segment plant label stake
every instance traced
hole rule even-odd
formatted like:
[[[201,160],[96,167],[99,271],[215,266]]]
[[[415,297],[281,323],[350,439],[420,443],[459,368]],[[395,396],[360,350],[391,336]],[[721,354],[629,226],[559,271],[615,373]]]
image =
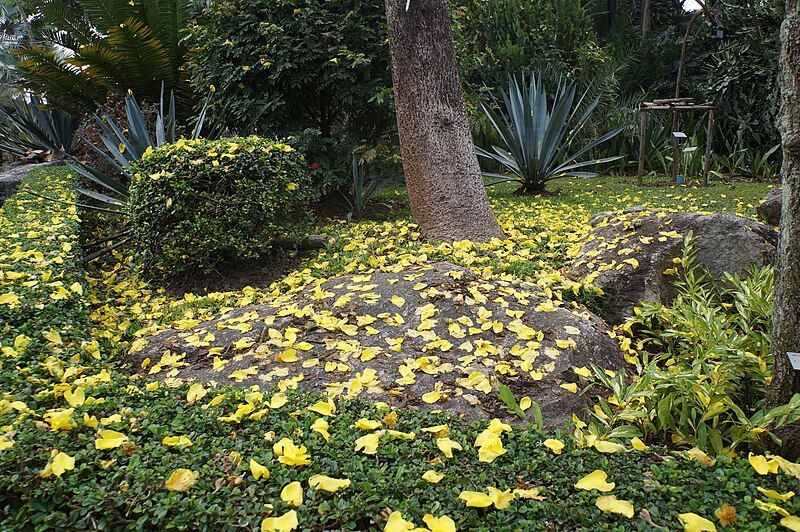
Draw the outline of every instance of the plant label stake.
[[[794,370],[796,370],[800,371],[800,353],[797,353],[787,352],[787,356]]]

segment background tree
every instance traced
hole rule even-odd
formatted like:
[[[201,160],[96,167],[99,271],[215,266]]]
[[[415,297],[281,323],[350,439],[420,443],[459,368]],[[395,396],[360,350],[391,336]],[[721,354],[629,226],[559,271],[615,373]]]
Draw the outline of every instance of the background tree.
[[[493,237],[502,237],[502,232],[490,207],[471,137],[468,116],[458,73],[448,10],[446,0],[416,0],[407,5],[407,0],[386,0],[386,11],[392,63],[394,93],[403,167],[412,211],[425,237],[435,240],[451,241],[462,240],[488,241]]]
[[[785,20],[781,32],[782,47],[781,64],[782,111],[779,126],[782,135],[783,149],[782,183],[783,187],[781,229],[781,237],[777,254],[772,343],[774,362],[773,378],[768,395],[768,402],[773,405],[786,404],[793,394],[800,392],[800,372],[793,369],[786,355],[787,352],[800,352],[800,3],[796,0],[787,0]],[[796,424],[778,433],[782,440],[781,453],[790,458],[800,457],[800,425]]]

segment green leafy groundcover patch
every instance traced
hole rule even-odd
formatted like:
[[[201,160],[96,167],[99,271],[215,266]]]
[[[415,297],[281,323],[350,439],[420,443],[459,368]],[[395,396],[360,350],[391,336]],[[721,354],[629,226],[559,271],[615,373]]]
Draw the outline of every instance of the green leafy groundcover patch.
[[[87,337],[85,297],[81,289],[83,274],[77,242],[80,227],[74,207],[37,198],[26,191],[44,192],[68,202],[75,198],[65,171],[47,170],[30,174],[18,195],[8,201],[0,214],[3,241],[0,250],[0,297],[3,321],[0,336],[0,530],[101,529],[259,529],[272,518],[296,512],[299,530],[385,529],[392,513],[421,527],[426,514],[449,517],[459,530],[680,529],[679,514],[693,513],[721,525],[718,514],[729,519],[734,511],[738,530],[776,529],[781,518],[775,507],[796,516],[800,510],[800,496],[777,502],[758,490],[759,486],[781,494],[799,490],[797,478],[779,467],[761,476],[744,458],[720,458],[713,465],[661,448],[605,454],[591,448],[578,448],[569,435],[559,435],[566,447],[557,455],[543,442],[548,436],[532,428],[514,427],[500,434],[502,454],[483,462],[475,444],[488,422],[467,425],[440,413],[395,410],[359,400],[328,402],[322,397],[295,393],[289,384],[282,390],[258,390],[141,379],[116,371],[105,344]],[[488,493],[488,488],[522,491],[505,507],[469,508],[459,496],[465,491]],[[603,470],[614,487],[609,493],[578,489],[575,482],[596,470]],[[607,494],[631,503],[635,512],[631,518],[600,510],[596,501]],[[333,493],[308,486],[313,474],[351,481]],[[299,481],[303,502],[293,507],[280,496],[285,486]],[[374,454],[366,454],[359,443],[382,429]],[[462,448],[448,457],[437,440],[445,436]],[[296,457],[276,443],[286,438],[299,448]],[[437,484],[422,478],[430,469],[443,476]],[[373,428],[364,419],[381,424]]]

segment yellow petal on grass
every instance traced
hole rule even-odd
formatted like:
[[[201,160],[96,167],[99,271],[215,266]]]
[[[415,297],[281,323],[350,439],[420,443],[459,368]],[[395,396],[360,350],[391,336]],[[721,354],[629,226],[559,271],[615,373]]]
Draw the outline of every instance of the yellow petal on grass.
[[[167,446],[184,447],[189,447],[193,445],[190,439],[184,435],[179,436],[170,436],[166,437],[162,440],[162,444]]]
[[[319,418],[311,425],[310,429],[320,434],[326,441],[330,441],[329,426],[328,422],[323,418]]]
[[[454,521],[450,517],[446,516],[436,517],[431,514],[425,514],[423,521],[427,526],[428,530],[431,532],[456,532],[456,526]]]
[[[339,479],[330,477],[323,475],[313,475],[308,479],[309,486],[315,489],[334,493],[341,489],[349,487],[352,482],[348,479]]]
[[[634,449],[641,452],[647,450],[648,446],[639,438],[635,437],[631,439],[631,444]]]
[[[609,495],[607,496],[600,496],[596,501],[596,506],[601,510],[605,512],[619,514],[631,519],[634,514],[634,508],[632,503],[624,500],[619,500],[613,495]]]
[[[270,475],[268,468],[262,465],[253,459],[251,458],[249,462],[249,468],[252,474],[256,480],[263,478],[268,479]]]
[[[128,440],[127,436],[119,432],[112,430],[101,430],[98,435],[99,436],[95,441],[95,448],[99,450],[105,450],[119,447]]]
[[[498,509],[505,509],[509,507],[511,502],[515,499],[515,495],[511,491],[510,489],[505,491],[498,489],[494,487],[488,487],[487,490],[490,497],[494,505]]]
[[[164,487],[170,491],[183,492],[187,492],[191,487],[197,483],[199,476],[199,474],[184,468],[180,468],[175,470],[165,482]]]
[[[297,529],[299,523],[296,510],[290,510],[280,517],[269,517],[264,519],[261,524],[261,532],[290,532]]]
[[[282,490],[280,494],[280,499],[290,506],[300,506],[303,501],[303,492],[302,485],[297,480],[286,485]]]
[[[492,497],[482,492],[468,491],[462,491],[458,498],[465,501],[467,507],[484,508],[491,506],[493,503]]]
[[[77,387],[74,391],[68,390],[64,392],[64,397],[68,404],[73,407],[79,406],[84,404],[86,398],[84,389],[81,387]]]
[[[437,438],[436,442],[437,446],[444,454],[448,458],[453,458],[453,451],[456,450],[460,451],[464,449],[461,444],[447,437]]]
[[[526,489],[518,488],[513,490],[514,494],[522,499],[539,500],[539,501],[544,500],[544,497],[540,495],[541,489],[537,487]]]
[[[311,464],[310,457],[305,446],[296,446],[289,438],[283,438],[273,445],[273,451],[278,457],[279,462],[291,466],[303,466]]]
[[[778,461],[774,459],[768,460],[764,455],[754,455],[750,452],[748,456],[748,461],[756,472],[761,475],[773,474],[777,473],[779,466]]]
[[[565,445],[561,440],[555,439],[546,439],[543,443],[544,446],[551,450],[554,454],[559,455],[561,454],[565,446]]]
[[[398,511],[392,511],[388,519],[383,532],[401,532],[412,531],[416,529],[414,523],[406,520],[402,517],[402,513]]]
[[[190,386],[186,396],[187,402],[191,405],[203,398],[207,394],[207,390],[199,383],[195,383]]]
[[[767,489],[761,487],[757,487],[758,491],[769,498],[783,502],[785,502],[792,498],[796,494],[792,491],[782,494],[776,491]]]
[[[59,477],[66,471],[73,470],[75,466],[75,459],[63,452],[57,452],[53,458],[50,467],[53,475]]]
[[[365,418],[361,418],[353,425],[357,428],[361,430],[374,430],[382,426],[381,422],[367,419]]]
[[[614,489],[615,483],[611,482],[607,482],[607,472],[598,469],[580,479],[574,486],[578,489],[589,491],[593,489],[603,492],[608,492]]]
[[[794,532],[800,532],[800,517],[792,516],[783,517],[780,521],[780,524],[784,527]]]
[[[358,438],[355,442],[355,451],[360,451],[368,455],[372,455],[376,454],[380,439],[384,432],[383,431],[379,431]]]
[[[622,452],[626,451],[626,447],[624,445],[617,443],[604,440],[596,440],[594,444],[595,449],[602,453],[608,453],[606,454]]]
[[[427,481],[427,482],[435,484],[441,481],[445,476],[444,474],[437,472],[433,470],[428,470],[423,474],[421,478]]]
[[[684,527],[684,532],[716,532],[716,527],[714,523],[694,513],[683,513],[678,516],[680,521]]]
[[[331,416],[337,411],[332,399],[328,401],[322,401],[318,402],[311,406],[307,408],[310,411],[315,412],[321,415],[327,416]]]
[[[787,518],[790,514],[785,509],[778,505],[757,499],[754,502],[759,509],[764,512],[770,514],[774,513]]]

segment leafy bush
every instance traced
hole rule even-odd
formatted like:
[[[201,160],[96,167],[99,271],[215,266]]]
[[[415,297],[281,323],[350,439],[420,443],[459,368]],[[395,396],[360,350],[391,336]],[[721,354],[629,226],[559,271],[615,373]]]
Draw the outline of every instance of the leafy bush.
[[[484,174],[500,179],[490,184],[512,181],[521,184],[520,190],[527,193],[544,191],[546,182],[565,176],[595,176],[595,173],[579,170],[588,166],[618,160],[619,156],[587,161],[579,160],[593,149],[620,132],[623,128],[618,128],[587,142],[581,149],[576,147],[578,137],[599,102],[599,96],[584,105],[584,101],[588,99],[588,91],[584,92],[576,102],[576,84],[567,81],[559,83],[551,103],[539,76],[531,74],[529,84],[520,83],[516,77],[510,78],[508,92],[502,91],[504,109],[499,113],[484,104],[481,104],[504,146],[492,146],[493,152],[477,147],[478,155],[496,162],[514,174],[514,178],[492,173]]]
[[[554,82],[563,74],[582,84],[591,80],[598,87],[604,87],[612,79],[602,75],[608,60],[607,55],[597,41],[592,22],[579,0],[458,0],[454,5],[454,35],[463,79],[468,91],[474,95],[484,90],[499,90],[506,85],[508,72],[525,72],[548,69],[547,74],[557,73],[549,82]]]
[[[96,146],[90,143],[90,147],[114,170],[117,175],[107,175],[97,169],[77,161],[71,162],[69,167],[105,191],[104,193],[78,187],[80,193],[102,204],[101,210],[123,213],[128,196],[128,185],[134,176],[130,166],[141,158],[147,151],[178,140],[178,120],[176,114],[175,94],[171,91],[168,105],[165,109],[164,88],[163,85],[159,106],[155,113],[153,137],[150,132],[150,123],[131,92],[125,98],[126,128],[107,113],[95,118],[100,131],[99,138],[103,146]],[[195,140],[201,135],[208,101],[208,97],[195,122],[190,139]]]
[[[765,446],[764,438],[773,429],[800,419],[800,393],[787,404],[773,409],[765,408],[766,384],[771,376],[772,360],[770,349],[773,279],[772,268],[755,269],[745,281],[728,275],[726,288],[718,288],[695,262],[695,253],[689,236],[681,262],[683,266],[682,277],[676,284],[679,293],[671,306],[645,301],[625,327],[639,338],[639,347],[645,350],[641,360],[636,362],[636,374],[629,385],[624,371],[612,377],[595,368],[594,381],[611,392],[611,398],[599,402],[588,431],[598,437],[642,435],[652,441],[670,442],[679,446],[692,447],[717,455],[739,452],[744,445],[754,451]]]
[[[234,137],[218,141],[182,139],[175,143],[146,151],[142,159],[133,166],[134,178],[130,188],[129,206],[130,222],[140,258],[146,266],[162,268],[166,274],[194,268],[209,270],[219,262],[256,257],[270,249],[275,238],[302,236],[309,228],[308,204],[316,196],[303,157],[287,144],[256,137]]]
[[[191,31],[192,54],[189,62],[194,86],[200,92],[214,86],[216,93],[208,114],[214,125],[236,134],[296,135],[305,130],[317,130],[325,149],[306,153],[308,163],[331,164],[322,171],[337,173],[336,187],[348,179],[349,154],[356,144],[374,145],[387,133],[395,122],[389,106],[391,82],[390,62],[383,1],[310,0],[300,3],[288,0],[232,0],[212,3],[199,16]]]

